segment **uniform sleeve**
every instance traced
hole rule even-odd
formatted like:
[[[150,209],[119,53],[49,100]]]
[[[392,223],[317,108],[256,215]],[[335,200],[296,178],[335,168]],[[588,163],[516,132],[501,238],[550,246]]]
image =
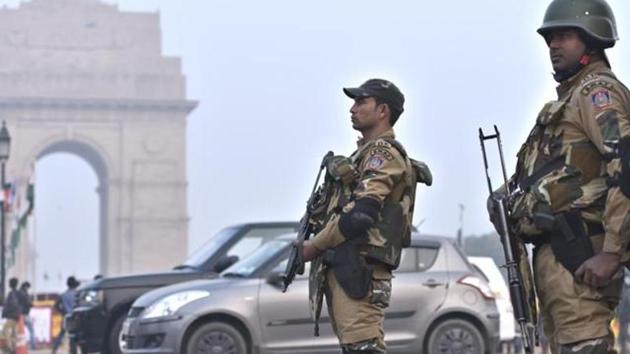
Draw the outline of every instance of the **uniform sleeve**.
[[[381,206],[388,195],[391,194],[393,187],[402,179],[406,169],[405,161],[400,152],[390,144],[384,141],[378,141],[366,152],[365,156],[360,163],[359,170],[360,176],[357,186],[353,192],[355,201],[365,198],[369,198],[377,201]]]
[[[323,250],[335,247],[347,239],[350,233],[344,226],[344,216],[352,211],[361,210],[375,217],[385,200],[392,192],[393,188],[401,179],[406,170],[405,161],[400,153],[390,144],[381,140],[369,147],[358,166],[359,178],[356,187],[353,191],[352,201],[344,206],[342,214],[333,216],[326,225],[312,240],[313,245],[319,250]]]
[[[630,119],[628,110],[630,104],[622,93],[627,92],[624,86],[603,79],[599,82],[591,83],[579,93],[578,106],[582,126],[586,134],[602,155],[611,155],[614,151],[610,143],[617,142],[622,138],[630,135]],[[622,254],[626,249],[630,240],[630,200],[623,194],[618,186],[612,186],[608,190],[603,218],[605,233],[603,252]],[[615,176],[621,172],[621,163],[618,156],[607,162],[606,169],[608,176]]]
[[[345,241],[345,237],[344,237],[339,229],[338,222],[339,224],[339,215],[333,215],[322,230],[315,235],[311,241],[314,247],[321,251],[333,248]]]

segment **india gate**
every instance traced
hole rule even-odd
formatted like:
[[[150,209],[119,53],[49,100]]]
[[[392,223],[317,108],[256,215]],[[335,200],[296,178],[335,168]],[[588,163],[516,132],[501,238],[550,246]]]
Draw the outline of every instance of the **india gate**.
[[[57,152],[71,153],[85,160],[96,173],[98,181],[100,232],[99,236],[100,272],[106,275],[139,272],[167,268],[182,261],[186,254],[188,226],[186,163],[186,119],[197,103],[187,99],[180,58],[162,56],[159,13],[129,13],[120,11],[115,5],[105,4],[97,0],[32,0],[21,4],[16,8],[0,8],[0,120],[5,120],[11,135],[11,154],[7,164],[7,177],[21,189],[28,183],[31,167],[38,159]],[[29,271],[28,237],[23,237],[17,252],[17,261],[8,273],[24,277]]]

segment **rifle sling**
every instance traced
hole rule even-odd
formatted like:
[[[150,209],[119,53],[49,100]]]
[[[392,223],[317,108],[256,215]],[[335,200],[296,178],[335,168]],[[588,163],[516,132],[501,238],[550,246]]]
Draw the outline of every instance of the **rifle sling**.
[[[528,176],[520,180],[518,184],[522,191],[526,191],[536,182],[546,175],[558,169],[562,168],[565,164],[565,156],[561,155],[554,158],[545,163],[532,173]]]

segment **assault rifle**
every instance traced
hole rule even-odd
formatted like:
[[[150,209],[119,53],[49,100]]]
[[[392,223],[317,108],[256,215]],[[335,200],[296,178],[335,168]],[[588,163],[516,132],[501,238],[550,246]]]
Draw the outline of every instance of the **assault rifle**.
[[[479,138],[481,145],[487,182],[491,201],[498,212],[501,238],[506,263],[504,267],[507,269],[509,290],[515,318],[520,326],[525,354],[533,354],[533,338],[537,339],[536,326],[536,303],[530,266],[525,246],[521,240],[511,234],[508,222],[509,218],[508,206],[513,193],[507,177],[500,134],[498,128],[494,125],[495,134],[489,135],[484,135],[483,130],[479,127]],[[504,191],[500,193],[494,192],[488,170],[488,160],[484,141],[496,139],[499,153],[504,183]]]
[[[322,197],[324,193],[323,186],[318,187],[319,181],[322,173],[329,159],[335,154],[330,150],[323,158],[310,196],[307,202],[305,214],[301,217],[297,238],[292,247],[285,272],[282,276],[283,284],[283,293],[287,290],[297,274],[303,274],[304,270],[303,247],[304,241],[309,239],[312,235],[318,231],[317,226],[314,222],[313,217],[314,211],[320,207],[323,201]]]

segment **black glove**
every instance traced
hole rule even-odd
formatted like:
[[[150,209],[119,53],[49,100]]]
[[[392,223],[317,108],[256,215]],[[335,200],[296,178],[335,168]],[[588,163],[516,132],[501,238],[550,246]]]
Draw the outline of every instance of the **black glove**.
[[[367,237],[367,230],[373,226],[378,218],[378,214],[381,207],[379,202],[377,200],[370,198],[362,198],[355,201],[355,205],[353,209],[347,213],[342,213],[342,214],[339,220],[339,228],[343,235],[347,239],[352,239],[362,237]]]

